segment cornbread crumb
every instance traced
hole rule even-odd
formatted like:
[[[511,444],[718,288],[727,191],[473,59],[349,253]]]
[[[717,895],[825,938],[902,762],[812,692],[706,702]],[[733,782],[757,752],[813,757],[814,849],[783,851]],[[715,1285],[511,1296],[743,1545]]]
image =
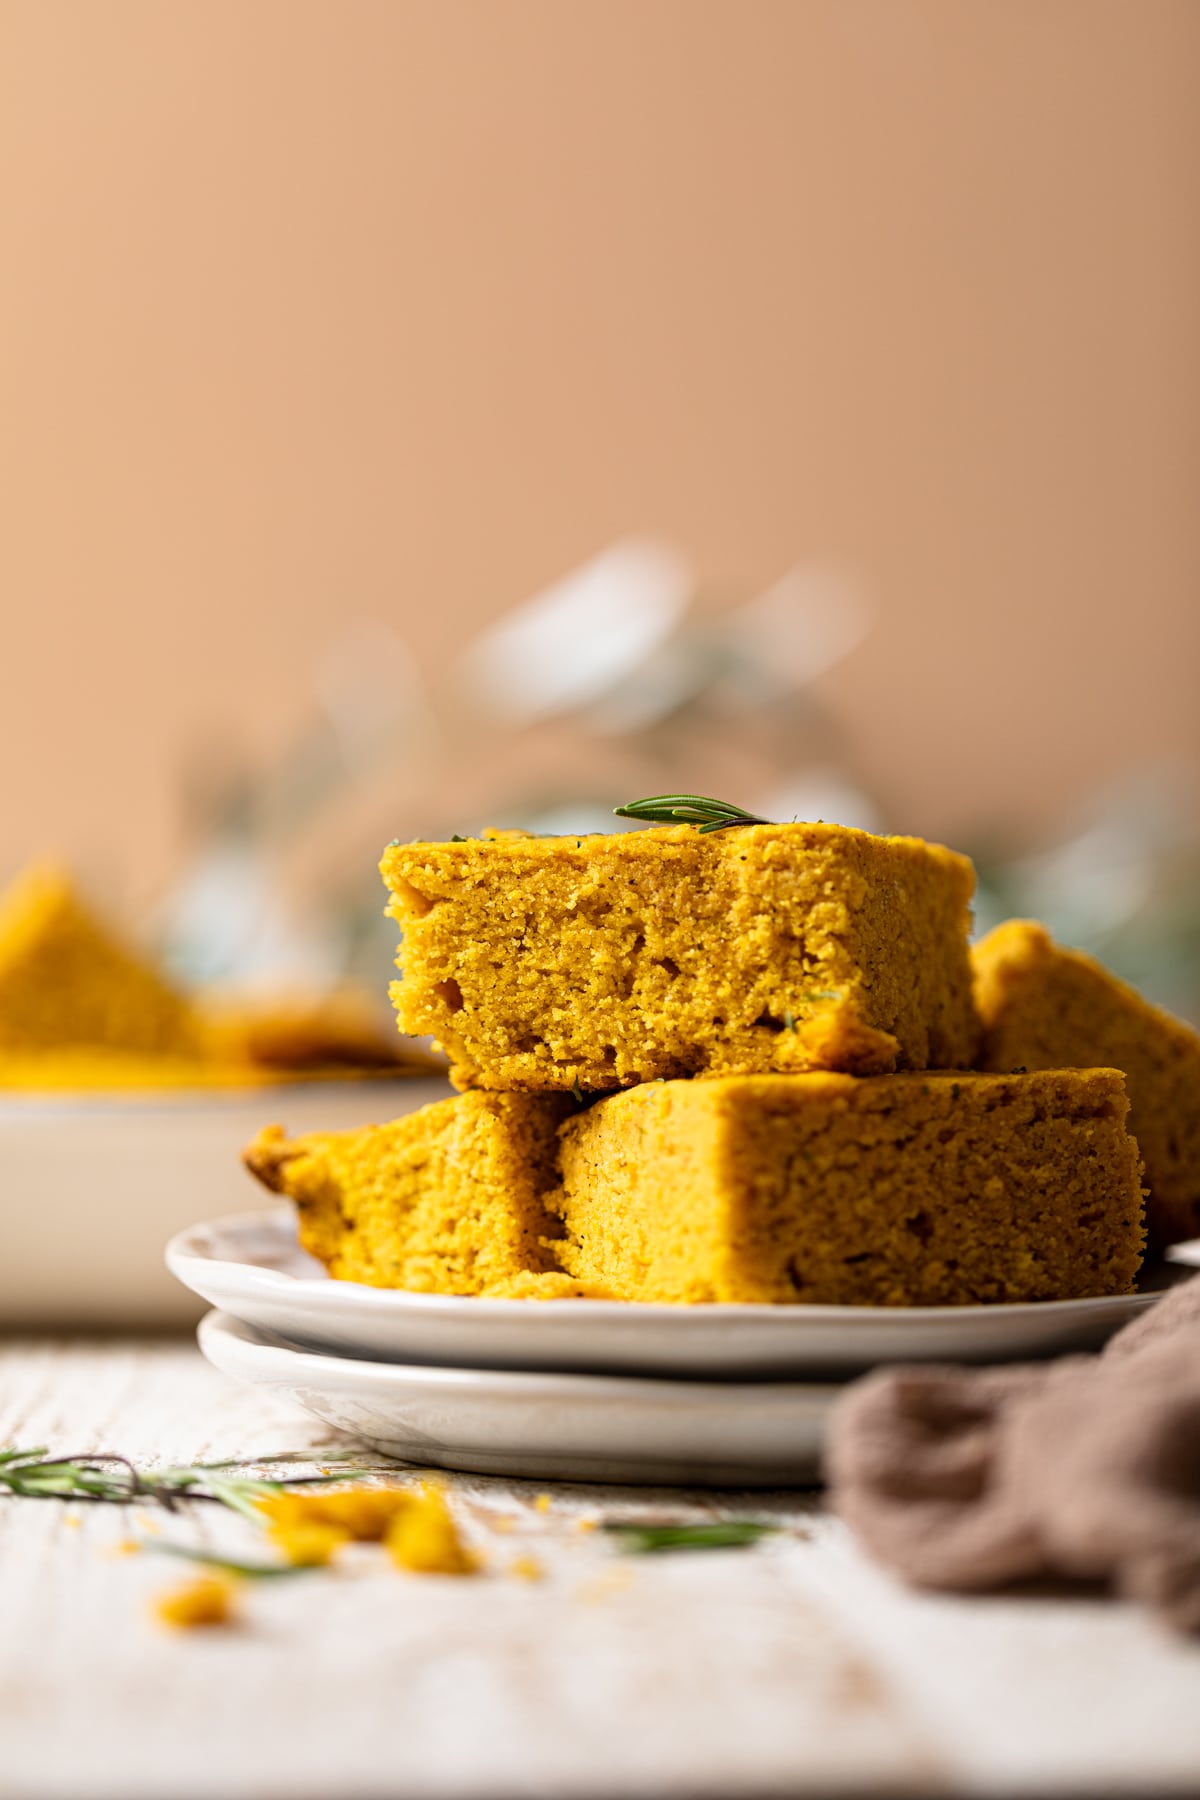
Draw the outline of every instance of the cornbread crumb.
[[[267,1537],[290,1564],[300,1567],[323,1567],[329,1564],[338,1550],[352,1540],[352,1534],[344,1528],[335,1525],[316,1523],[300,1523],[291,1525],[277,1524],[268,1529]]]
[[[321,1491],[292,1491],[264,1497],[255,1504],[269,1524],[269,1532],[292,1532],[314,1527],[340,1532],[344,1540],[363,1542],[382,1542],[395,1517],[412,1503],[412,1494],[408,1489],[395,1487],[381,1488],[363,1486]]]
[[[222,1626],[232,1622],[236,1614],[236,1588],[233,1579],[217,1574],[204,1574],[158,1596],[153,1604],[154,1615],[160,1622],[173,1628],[184,1629]]]
[[[602,1574],[580,1584],[573,1595],[575,1599],[584,1604],[598,1604],[615,1597],[629,1588],[634,1582],[634,1570],[627,1564],[622,1564],[605,1570]]]
[[[509,1572],[518,1578],[533,1583],[539,1582],[544,1579],[545,1573],[543,1565],[534,1557],[530,1555],[523,1555],[516,1558],[509,1566]]]
[[[1124,1128],[1128,1105],[1118,1071],[1092,1070],[1013,1075],[911,1075],[863,1080],[831,1073],[653,1084],[608,1098],[564,1126],[561,1135],[562,1190],[555,1200],[566,1233],[554,1248],[567,1271],[631,1301],[812,1303],[898,1306],[1041,1300],[1130,1292],[1142,1257],[1143,1219],[1138,1148]]]
[[[459,1576],[476,1574],[481,1567],[479,1558],[463,1544],[443,1492],[433,1484],[426,1484],[417,1495],[411,1496],[408,1505],[393,1518],[385,1539],[386,1547],[396,1566],[410,1572]]]
[[[661,1078],[831,1068],[861,1073],[969,1064],[976,1040],[966,941],[973,872],[967,859],[917,839],[880,837],[830,824],[756,825],[705,835],[688,826],[575,838],[536,838],[510,831],[460,843],[391,845],[380,863],[402,931],[401,978],[391,989],[402,1031],[435,1036],[450,1056],[455,1085],[496,1090],[611,1090]]]
[[[544,1200],[555,1179],[555,1129],[574,1107],[565,1097],[501,1095],[478,1092],[435,1103],[386,1125],[333,1134],[311,1134],[290,1141],[279,1128],[266,1129],[244,1154],[247,1166],[270,1190],[288,1195],[298,1204],[301,1242],[337,1278],[416,1291],[467,1294],[505,1292],[514,1281],[523,1292],[535,1291],[538,1273],[551,1273],[551,1291],[575,1285],[554,1271],[553,1256],[545,1242],[557,1228]]]
[[[546,1492],[541,1492],[536,1497],[534,1503],[535,1510],[540,1514],[546,1514],[550,1512],[553,1504],[551,1495]]]
[[[1086,954],[1057,946],[1039,923],[1014,919],[994,929],[972,951],[977,998],[984,1028],[979,1066],[986,1069],[1111,1066],[1125,1072],[1131,1108],[1129,1124],[1144,1157],[1148,1190],[1147,1221],[1151,1243],[1161,1246],[1200,1235],[1200,1035],[1143,998]]]

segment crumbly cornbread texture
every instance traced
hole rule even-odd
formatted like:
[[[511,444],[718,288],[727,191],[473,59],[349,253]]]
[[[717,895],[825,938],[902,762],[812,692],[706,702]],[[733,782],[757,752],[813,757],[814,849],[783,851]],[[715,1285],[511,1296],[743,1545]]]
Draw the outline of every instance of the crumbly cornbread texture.
[[[969,1064],[976,1043],[966,938],[974,872],[966,859],[914,838],[884,838],[829,824],[747,826],[703,835],[690,825],[580,838],[538,838],[510,831],[460,843],[394,843],[380,863],[403,939],[393,996],[402,1032],[433,1035],[449,1053],[455,1085],[500,1090],[613,1089],[663,1077],[834,1069],[860,1073]]]
[[[1001,925],[975,946],[972,953],[978,1002],[984,1025],[980,1067],[994,1069],[1111,1065],[1125,1071],[1131,1106],[1130,1123],[1144,1158],[1148,1190],[1147,1221],[1152,1244],[1164,1245],[1200,1235],[1200,1035],[1145,1000],[1084,953],[1058,947],[1040,924],[1016,919]]]
[[[501,1095],[478,1092],[438,1102],[388,1124],[335,1134],[309,1134],[290,1141],[278,1127],[266,1129],[244,1155],[247,1166],[271,1190],[288,1196],[298,1204],[301,1243],[336,1277],[384,1287],[457,1294],[574,1292],[573,1284],[546,1273],[557,1266],[545,1241],[558,1229],[544,1201],[556,1178],[556,1127],[574,1106],[566,1097]]]
[[[88,1046],[135,1054],[191,1057],[200,1051],[201,1036],[192,1007],[159,973],[114,937],[87,909],[64,874],[51,867],[34,867],[17,880],[0,899],[0,1052],[36,1053]]]
[[[633,1301],[818,1303],[905,1306],[1041,1300],[1128,1292],[1142,1259],[1143,1221],[1139,1150],[1125,1129],[1127,1101],[1119,1072],[1091,1070],[1017,1075],[900,1075],[869,1080],[828,1073],[652,1084],[603,1100],[561,1129],[562,1189],[555,1202],[566,1232],[556,1249],[561,1267],[592,1289]]]

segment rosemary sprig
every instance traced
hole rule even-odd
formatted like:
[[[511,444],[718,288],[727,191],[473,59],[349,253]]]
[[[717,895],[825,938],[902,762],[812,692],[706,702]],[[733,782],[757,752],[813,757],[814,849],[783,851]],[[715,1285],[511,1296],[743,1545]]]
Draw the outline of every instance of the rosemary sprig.
[[[755,1521],[733,1519],[700,1524],[656,1525],[632,1523],[606,1522],[603,1528],[619,1549],[629,1554],[650,1554],[666,1552],[732,1548],[750,1546],[773,1532],[776,1528]]]
[[[634,801],[614,809],[614,816],[629,818],[645,823],[688,823],[696,825],[701,835],[734,826],[771,823],[766,819],[726,802],[691,794],[668,794]]]
[[[141,1548],[156,1554],[165,1554],[236,1577],[248,1579],[269,1579],[312,1573],[318,1565],[307,1563],[275,1562],[249,1562],[179,1544],[147,1540],[141,1541]]]
[[[250,1477],[235,1472],[245,1465],[230,1461],[143,1471],[125,1456],[102,1452],[50,1457],[45,1446],[0,1449],[0,1496],[118,1504],[147,1503],[175,1512],[184,1499],[218,1503],[260,1525],[263,1521],[255,1500],[297,1487],[320,1486],[362,1476],[360,1470],[277,1479]]]

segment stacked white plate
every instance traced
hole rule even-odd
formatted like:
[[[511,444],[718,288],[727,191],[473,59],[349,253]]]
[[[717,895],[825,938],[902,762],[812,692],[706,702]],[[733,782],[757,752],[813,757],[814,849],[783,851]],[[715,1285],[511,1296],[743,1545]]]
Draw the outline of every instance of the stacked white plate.
[[[721,1486],[788,1486],[817,1480],[826,1419],[845,1381],[885,1362],[1009,1362],[1097,1348],[1117,1327],[1158,1298],[1158,1293],[1022,1305],[928,1308],[739,1305],[680,1307],[579,1300],[522,1301],[416,1294],[334,1281],[298,1246],[291,1208],[279,1207],[195,1226],[172,1239],[166,1261],[177,1278],[216,1308],[199,1327],[200,1347],[219,1370],[274,1392],[393,1458],[430,1466],[540,1479]]]

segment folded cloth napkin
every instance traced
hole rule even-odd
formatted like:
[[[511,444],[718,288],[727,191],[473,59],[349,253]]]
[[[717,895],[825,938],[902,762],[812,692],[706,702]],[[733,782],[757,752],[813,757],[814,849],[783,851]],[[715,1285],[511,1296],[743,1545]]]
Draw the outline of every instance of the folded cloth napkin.
[[[1149,1605],[1180,1631],[1200,1631],[1200,1282],[1200,1275],[1182,1284],[1114,1337],[1101,1355],[984,1369],[912,1365],[879,1370],[848,1387],[834,1411],[825,1465],[835,1507],[873,1555],[921,1586],[976,1591],[1041,1576],[1109,1582],[1118,1593]]]

